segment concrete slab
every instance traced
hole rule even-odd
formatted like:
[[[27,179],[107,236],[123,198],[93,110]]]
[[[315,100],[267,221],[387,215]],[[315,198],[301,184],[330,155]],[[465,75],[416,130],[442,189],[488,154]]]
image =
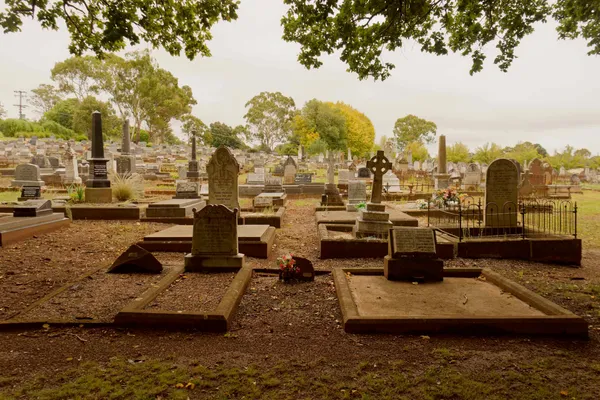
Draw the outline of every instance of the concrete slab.
[[[512,281],[488,269],[475,268],[455,269],[444,269],[444,282],[427,283],[415,285],[410,282],[385,280],[382,269],[340,268],[333,271],[336,290],[343,317],[345,331],[351,333],[389,333],[400,334],[447,333],[472,335],[479,334],[501,334],[571,336],[588,337],[588,324],[584,319]]]
[[[35,217],[6,217],[0,219],[0,247],[26,239],[33,236],[53,231],[69,225],[71,220],[63,216],[65,215],[57,213]]]
[[[149,204],[148,207],[151,208],[183,208],[194,205],[203,201],[200,199],[170,199]]]
[[[386,315],[401,316],[451,316],[470,317],[474,316],[487,317],[504,315],[517,316],[545,315],[543,313],[508,293],[503,292],[500,288],[488,282],[475,278],[446,278],[441,282],[422,283],[414,286],[411,282],[391,281],[382,276],[351,275],[348,279],[353,298],[358,309],[359,315],[370,316],[382,316]]]
[[[177,225],[159,232],[146,236],[142,242],[136,243],[141,247],[152,252],[191,252],[193,225]],[[244,254],[249,257],[264,258],[268,258],[275,240],[276,229],[268,225],[238,225],[238,236],[239,252]]]
[[[347,224],[354,225],[356,222],[357,214],[356,212],[340,211],[319,211],[315,213],[317,224]],[[408,215],[401,211],[387,208],[385,212],[389,212],[390,220],[394,226],[418,226],[418,220],[415,218]]]

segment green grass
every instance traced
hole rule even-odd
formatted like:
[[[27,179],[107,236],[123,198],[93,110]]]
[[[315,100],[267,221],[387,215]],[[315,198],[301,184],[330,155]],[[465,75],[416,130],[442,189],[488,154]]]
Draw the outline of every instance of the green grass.
[[[461,366],[462,359],[447,349],[434,349],[434,360],[410,364],[399,360],[377,362],[372,360],[343,368],[324,360],[307,363],[291,361],[261,367],[254,365],[233,368],[220,364],[214,367],[207,367],[195,362],[180,364],[169,361],[150,360],[137,362],[114,358],[106,364],[82,363],[76,368],[58,374],[38,375],[21,383],[15,383],[13,379],[0,379],[0,399],[30,398],[45,399],[154,399],[159,398],[180,399],[195,398],[226,399],[230,398],[263,399],[495,399],[543,400],[564,398],[595,399],[599,394],[589,390],[600,377],[600,364],[568,359],[568,355],[562,354],[552,357],[538,358],[516,364],[514,360],[501,361],[492,368],[470,368]],[[582,386],[587,381],[588,389]]]
[[[600,248],[600,192],[587,191],[582,194],[576,194],[572,195],[572,201],[577,202],[578,210],[577,221],[578,237],[582,239],[583,243],[584,249],[589,249]]]
[[[18,197],[20,196],[20,192],[14,192],[10,191],[12,192],[0,192],[0,202],[12,202],[17,201]]]

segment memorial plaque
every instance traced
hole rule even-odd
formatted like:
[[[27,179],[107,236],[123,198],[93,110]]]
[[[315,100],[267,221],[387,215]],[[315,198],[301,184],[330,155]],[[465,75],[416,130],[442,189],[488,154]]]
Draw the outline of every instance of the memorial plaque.
[[[21,194],[21,198],[24,199],[36,199],[41,197],[41,188],[38,186],[23,186],[22,189]]]
[[[431,258],[436,258],[436,243],[434,229],[426,228],[419,228],[399,227],[390,230],[389,241],[389,253],[390,257],[395,258],[406,256],[415,256]]]
[[[264,184],[265,180],[265,174],[255,173],[249,173],[247,177],[247,184]]]
[[[217,255],[238,255],[237,218],[238,209],[231,210],[223,205],[208,204],[198,212],[194,211],[194,219],[192,243],[192,256]]]
[[[296,173],[294,178],[294,182],[297,184],[313,183],[312,182],[312,174],[310,173]]]

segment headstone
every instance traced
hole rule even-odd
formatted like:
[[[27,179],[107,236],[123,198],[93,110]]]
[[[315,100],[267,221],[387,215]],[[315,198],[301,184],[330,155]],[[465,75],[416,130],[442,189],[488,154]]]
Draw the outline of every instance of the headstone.
[[[296,261],[297,272],[295,278],[300,281],[314,281],[315,275],[315,271],[313,265],[311,261],[305,258],[295,256],[292,258]]]
[[[51,214],[53,214],[51,200],[36,199],[38,200],[28,200],[21,203],[14,207],[13,212],[13,217],[33,217]]]
[[[21,195],[19,199],[17,200],[22,201],[32,199],[37,199],[41,198],[41,187],[37,186],[23,186],[21,189]]]
[[[535,158],[529,163],[528,168],[530,173],[529,180],[534,187],[537,186],[545,185],[544,167],[542,161],[536,158]]]
[[[339,169],[338,172],[338,184],[341,185],[347,185],[350,179],[350,171],[346,169]]]
[[[296,173],[294,179],[294,183],[297,184],[303,184],[312,183],[312,173]]]
[[[260,196],[255,196],[253,200],[253,207],[256,209],[260,209],[269,208],[273,207],[273,197],[266,196],[262,196],[258,195]]]
[[[130,139],[129,120],[124,120],[122,128],[122,135],[121,154],[116,160],[116,171],[118,175],[124,176],[129,175],[136,172],[136,168],[135,161],[135,157],[130,154]]]
[[[390,229],[388,241],[388,254],[384,259],[384,275],[389,280],[397,280],[417,282],[439,281],[443,281],[443,261],[437,257],[435,233],[433,229],[429,228],[405,227],[397,227]]]
[[[15,169],[15,179],[11,183],[11,187],[20,187],[24,186],[35,187],[39,187],[43,186],[44,182],[40,179],[40,169],[37,165],[33,164],[19,164]]]
[[[176,192],[175,199],[193,199],[200,198],[199,190],[199,186],[200,186],[199,182],[183,181],[178,181],[176,184]]]
[[[381,199],[383,186],[383,175],[389,170],[391,170],[392,166],[390,162],[385,156],[383,151],[379,150],[377,153],[377,155],[367,162],[367,167],[373,175],[372,193],[370,202],[378,204],[381,203]]]
[[[371,174],[368,168],[364,167],[362,167],[358,169],[357,173],[357,177],[360,178],[370,178],[371,176]]]
[[[239,164],[228,148],[224,146],[220,146],[213,154],[208,162],[207,167],[209,186],[209,197],[208,204],[215,205],[224,205],[232,209],[239,209],[239,191],[238,184]]]
[[[249,173],[247,176],[247,184],[252,185],[263,185],[265,181],[265,174],[255,173]]]
[[[350,180],[348,183],[348,211],[356,211],[356,205],[360,203],[366,202],[367,198],[366,189],[366,182],[359,180]]]
[[[208,204],[199,211],[194,211],[192,246],[191,254],[185,255],[185,271],[220,270],[239,270],[243,265],[244,255],[238,252],[237,221],[238,208],[232,210],[221,204]],[[231,158],[227,163],[234,161],[237,166],[237,161],[225,147],[219,149],[225,149]]]
[[[367,162],[367,167],[373,175],[373,179],[371,199],[367,204],[366,209],[361,209],[355,227],[355,236],[358,238],[371,237],[384,238],[388,236],[389,230],[393,225],[389,218],[389,214],[385,210],[385,205],[381,204],[383,184],[383,175],[392,168],[392,164],[385,156],[383,150],[378,150],[376,156]]]
[[[81,184],[82,180],[79,176],[77,164],[76,153],[71,147],[70,141],[67,144],[67,148],[64,155],[65,170],[65,174],[63,180],[64,183],[69,185],[74,184]]]
[[[90,177],[86,183],[87,188],[110,188],[110,182],[107,175],[108,174],[107,165],[108,159],[104,157],[104,150],[102,126],[102,121],[100,112],[96,111],[92,114],[92,156],[90,160]]]
[[[506,159],[497,159],[488,167],[486,177],[484,226],[489,227],[514,227],[517,223],[517,208],[519,177],[517,165],[513,161]]]
[[[294,184],[295,175],[297,171],[297,166],[295,162],[291,156],[289,156],[284,164],[284,169],[283,173],[284,179],[284,184]]]
[[[161,273],[163,269],[162,265],[151,253],[135,244],[131,246],[115,260],[106,273]]]
[[[383,188],[386,193],[397,193],[401,192],[400,184],[400,180],[398,178],[395,173],[392,172],[392,170],[388,170],[383,176]]]
[[[481,171],[478,165],[474,163],[472,163],[467,166],[462,183],[464,189],[471,190],[477,190],[481,182]]]

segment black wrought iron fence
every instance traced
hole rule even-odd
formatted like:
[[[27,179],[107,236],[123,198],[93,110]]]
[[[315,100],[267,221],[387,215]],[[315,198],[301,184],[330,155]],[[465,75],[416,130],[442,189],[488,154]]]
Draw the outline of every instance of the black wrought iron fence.
[[[568,200],[536,199],[513,202],[506,202],[501,205],[491,202],[484,205],[480,197],[476,202],[472,197],[466,197],[462,201],[454,203],[436,203],[432,201],[427,201],[427,224],[446,232],[451,235],[458,237],[459,241],[473,239],[481,239],[499,237],[524,239],[538,237],[563,236],[571,236],[577,239],[577,204]]]

